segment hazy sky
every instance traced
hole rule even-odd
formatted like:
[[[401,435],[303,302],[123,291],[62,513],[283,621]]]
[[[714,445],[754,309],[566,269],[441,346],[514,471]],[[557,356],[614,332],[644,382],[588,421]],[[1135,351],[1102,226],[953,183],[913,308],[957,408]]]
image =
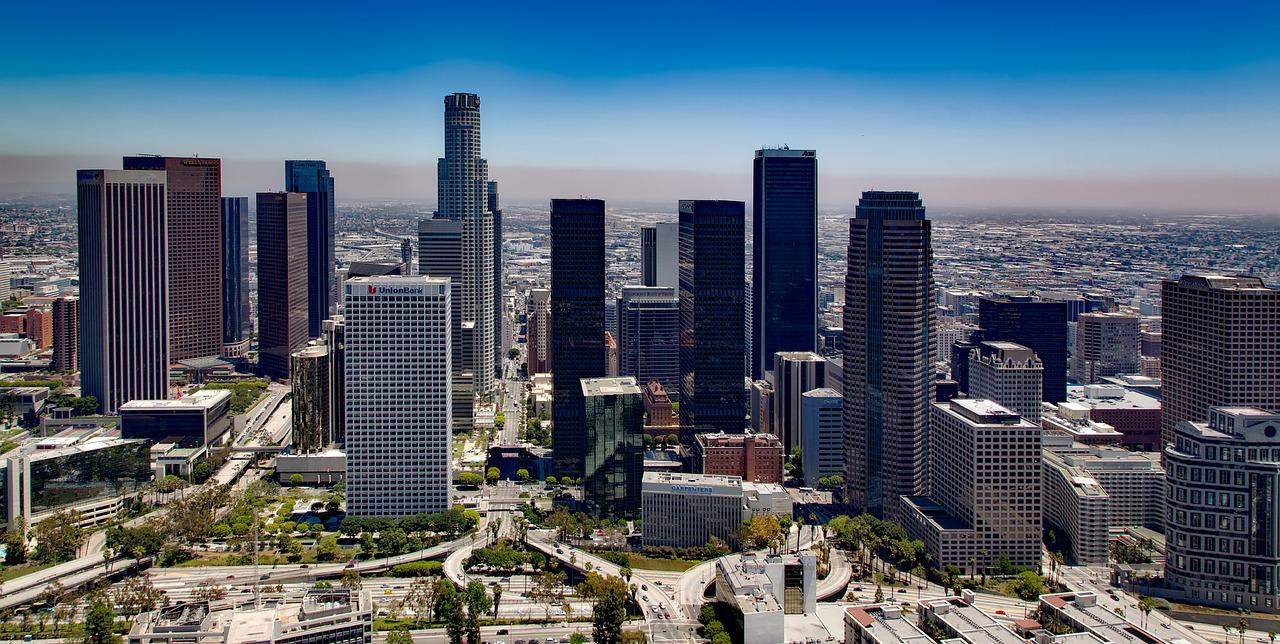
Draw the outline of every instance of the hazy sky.
[[[281,187],[284,158],[324,158],[335,170],[340,198],[434,199],[434,160],[442,151],[442,95],[471,90],[482,96],[484,151],[508,201],[544,201],[553,196],[597,195],[608,199],[665,201],[683,197],[749,198],[752,149],[779,144],[818,149],[822,203],[841,206],[869,187],[919,188],[933,204],[1010,206],[1098,206],[1280,211],[1280,4],[1271,1],[1206,6],[1187,2],[957,3],[768,2],[678,3],[380,3],[19,3],[5,10],[5,37],[0,40],[0,191],[70,192],[77,164],[118,166],[122,154],[145,152],[223,157],[228,195]]]

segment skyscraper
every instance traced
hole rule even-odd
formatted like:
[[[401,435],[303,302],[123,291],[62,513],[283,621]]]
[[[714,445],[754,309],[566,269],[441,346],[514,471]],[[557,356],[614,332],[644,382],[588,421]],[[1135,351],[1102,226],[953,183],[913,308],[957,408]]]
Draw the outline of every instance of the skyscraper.
[[[1071,375],[1074,380],[1083,384],[1100,383],[1104,377],[1141,372],[1140,316],[1116,312],[1100,313],[1082,313],[1077,317],[1075,350],[1071,362]]]
[[[329,389],[331,394],[329,426],[333,443],[343,445],[345,441],[346,406],[345,393],[345,318],[339,315],[325,321],[323,328],[323,338],[328,351],[328,359]]]
[[[290,375],[290,355],[306,344],[308,337],[308,196],[302,193],[257,193],[257,248],[259,343],[259,365],[262,373],[272,378],[288,379]]]
[[[817,282],[817,240],[816,155],[814,150],[783,149],[757,149],[753,166],[753,232],[751,353],[753,357],[751,378],[758,379],[773,366],[774,355],[779,352],[813,352],[816,348],[818,309]]]
[[[498,313],[500,309],[500,267],[496,275],[497,223],[489,205],[489,189],[487,161],[481,157],[480,100],[476,94],[455,93],[445,97],[445,156],[438,161],[438,210],[433,217],[461,222],[461,288],[457,291],[453,306],[460,307],[462,324],[472,329],[472,343],[464,348],[462,372],[473,373],[474,394],[483,395],[494,388]]]
[[[465,285],[463,278],[463,265],[464,223],[458,220],[442,219],[420,220],[418,225],[419,245],[419,274],[427,276],[450,279],[451,303],[462,302]],[[471,426],[475,393],[475,373],[469,369],[473,364],[468,358],[475,345],[475,325],[473,320],[464,320],[462,307],[455,304],[451,309],[450,332],[451,338],[452,420],[454,427],[463,428]]]
[[[250,319],[248,272],[248,222],[249,210],[247,197],[221,197],[222,236],[222,309],[223,357],[242,358],[247,354],[252,326]]]
[[[679,231],[678,224],[674,222],[659,222],[652,226],[641,227],[641,265],[643,286],[667,286],[673,288],[679,288]]]
[[[604,322],[605,265],[604,242],[605,202],[597,199],[552,199],[550,212],[551,258],[551,369],[553,380],[552,423],[555,470],[561,476],[583,477],[585,437],[581,379],[605,377]]]
[[[827,362],[815,352],[777,352],[767,371],[773,371],[772,381],[774,392],[772,409],[773,417],[769,430],[781,439],[789,455],[795,447],[802,447],[805,441],[802,435],[802,396],[811,390],[828,387],[826,380]]]
[[[78,170],[77,175],[77,201],[80,299],[81,307],[79,348],[82,395],[96,397],[104,414],[114,413],[122,403],[136,399],[165,399],[167,392],[171,345],[169,337],[169,268],[166,171]]]
[[[322,332],[322,322],[336,312],[335,214],[335,189],[333,177],[322,160],[285,160],[286,192],[307,194],[307,292],[308,298],[307,333],[309,337],[319,337]]]
[[[636,514],[640,508],[640,486],[643,473],[643,423],[644,409],[639,388],[631,377],[584,379],[580,380],[586,443],[584,454],[585,468],[583,500],[596,516]]]
[[[619,375],[633,377],[644,385],[657,380],[670,395],[679,391],[679,301],[674,288],[662,286],[624,286],[617,302]]]
[[[123,159],[123,170],[166,171],[167,184],[169,323],[170,359],[174,360],[221,355],[222,348],[221,246],[221,161],[216,158],[193,158],[150,156],[130,156]]]
[[[846,500],[854,506],[895,519],[901,516],[900,497],[917,495],[924,489],[926,440],[933,392],[932,352],[935,315],[930,223],[918,193],[903,191],[864,191],[849,227],[845,306],[843,314],[844,356]]]
[[[969,383],[967,392],[970,398],[988,399],[1020,415],[1034,424],[1039,424],[1041,419],[1043,365],[1037,356],[1029,349],[1015,343],[999,341],[981,342],[969,353],[968,362]]]
[[[1062,301],[1046,301],[1027,294],[986,296],[979,300],[979,315],[980,339],[1014,342],[1032,350],[1041,360],[1043,367],[1043,402],[1066,402],[1067,348],[1067,303]]]
[[[53,356],[51,364],[51,370],[75,372],[80,370],[80,365],[78,349],[80,330],[79,298],[72,296],[60,296],[52,302],[53,332]]]
[[[503,363],[510,340],[509,334],[504,334],[503,295],[502,245],[503,237],[502,211],[500,207],[498,185],[496,181],[487,181],[487,201],[489,210],[493,217],[493,320],[495,340],[494,373],[496,378],[501,378]]]
[[[683,200],[679,204],[680,410],[681,430],[684,435],[706,432],[742,433],[745,425],[745,365],[742,357],[743,337],[737,330],[742,329],[744,312],[745,205],[739,201]]]
[[[1162,283],[1162,438],[1166,447],[1170,445],[1177,427],[1183,421],[1204,422],[1211,406],[1251,407],[1280,413],[1280,289],[1268,287],[1258,277],[1190,274]]]
[[[418,276],[361,277],[344,282],[346,404],[347,508],[350,515],[394,517],[446,511],[450,506],[451,475],[450,350],[451,289],[446,279]]]
[[[315,453],[329,448],[333,441],[330,423],[332,419],[331,408],[332,398],[329,348],[323,344],[316,343],[303,347],[291,355],[292,393],[292,448],[300,453]]]
[[[537,373],[549,373],[551,368],[551,343],[550,338],[551,326],[551,291],[547,289],[532,289],[528,297],[527,306],[527,372],[531,375]]]

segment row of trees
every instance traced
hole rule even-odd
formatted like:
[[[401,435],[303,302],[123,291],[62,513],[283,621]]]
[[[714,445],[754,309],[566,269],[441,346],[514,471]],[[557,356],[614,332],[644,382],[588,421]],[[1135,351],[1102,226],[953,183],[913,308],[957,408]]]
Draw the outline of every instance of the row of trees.
[[[409,534],[428,532],[455,537],[475,528],[479,520],[478,512],[464,510],[461,505],[457,505],[441,513],[411,515],[394,519],[381,517],[368,517],[346,516],[341,523],[339,529],[344,535],[355,537],[365,533],[376,533],[397,528]]]
[[[76,558],[88,538],[88,532],[79,526],[84,517],[80,512],[72,510],[63,510],[38,522],[32,527],[31,534],[36,543],[34,553],[29,552],[30,544],[27,538],[25,521],[20,517],[5,535],[4,539],[7,549],[4,563],[11,565],[25,563],[29,555],[36,562],[44,564],[54,564],[66,562]]]

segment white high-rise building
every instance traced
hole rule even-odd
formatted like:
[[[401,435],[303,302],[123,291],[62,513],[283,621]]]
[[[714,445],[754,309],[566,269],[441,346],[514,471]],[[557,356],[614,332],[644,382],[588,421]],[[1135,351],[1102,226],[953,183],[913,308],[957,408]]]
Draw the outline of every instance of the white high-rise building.
[[[1041,419],[1043,364],[1034,351],[1020,344],[1002,341],[988,341],[979,343],[977,348],[969,352],[969,387],[968,394],[971,398],[992,400],[1017,413],[1034,424],[1038,424]]]
[[[345,339],[344,359],[346,399],[347,509],[351,515],[392,517],[444,511],[450,507],[451,471],[451,350],[450,323],[452,302],[449,279],[424,276],[383,276],[350,279],[344,283]]]

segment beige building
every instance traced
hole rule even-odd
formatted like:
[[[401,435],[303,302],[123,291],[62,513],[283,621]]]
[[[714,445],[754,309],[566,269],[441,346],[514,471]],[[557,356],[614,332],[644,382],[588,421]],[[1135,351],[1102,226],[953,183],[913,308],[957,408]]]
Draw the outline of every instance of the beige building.
[[[1043,364],[1034,351],[1020,344],[1002,341],[980,342],[977,348],[969,353],[969,398],[992,400],[1017,413],[1034,424],[1040,422],[1042,394]]]

